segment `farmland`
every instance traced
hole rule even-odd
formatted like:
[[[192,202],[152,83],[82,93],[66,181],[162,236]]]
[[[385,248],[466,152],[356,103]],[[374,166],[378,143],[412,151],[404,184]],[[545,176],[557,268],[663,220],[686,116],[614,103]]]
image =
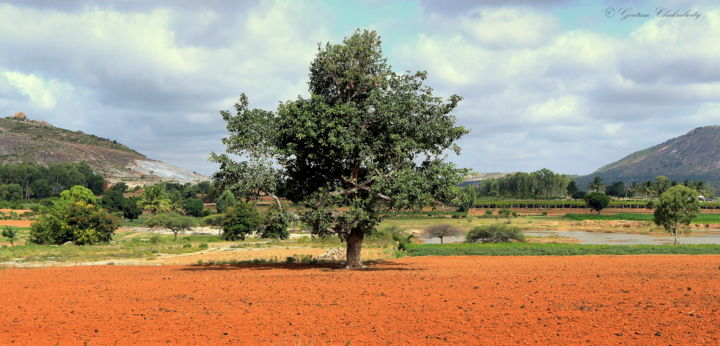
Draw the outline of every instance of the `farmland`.
[[[333,269],[323,265],[285,264],[138,267],[108,266],[0,270],[0,331],[0,344],[71,344],[83,342],[90,344],[111,344],[119,340],[138,344],[179,343],[261,343],[304,344],[424,343],[481,344],[547,343],[602,344],[717,344],[720,340],[720,299],[716,287],[720,256],[644,256],[524,257],[410,257],[373,263],[368,270],[350,271]]]

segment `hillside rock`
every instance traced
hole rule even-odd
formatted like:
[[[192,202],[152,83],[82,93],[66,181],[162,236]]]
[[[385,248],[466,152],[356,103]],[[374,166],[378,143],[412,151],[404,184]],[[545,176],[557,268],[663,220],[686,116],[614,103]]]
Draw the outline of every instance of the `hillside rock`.
[[[0,118],[0,163],[5,164],[28,162],[44,165],[67,162],[71,163],[86,162],[98,173],[111,183],[124,182],[130,186],[143,185],[164,182],[190,183],[208,180],[205,176],[159,161],[151,159],[116,141],[84,133],[80,131],[72,131],[55,127],[46,122],[30,120],[21,112],[7,118]]]

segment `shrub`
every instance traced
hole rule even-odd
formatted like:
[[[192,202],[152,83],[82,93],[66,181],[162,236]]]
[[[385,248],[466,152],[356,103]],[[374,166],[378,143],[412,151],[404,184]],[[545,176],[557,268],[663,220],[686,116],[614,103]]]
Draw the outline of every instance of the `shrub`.
[[[290,234],[289,233],[288,228],[294,216],[287,211],[279,209],[276,205],[270,209],[270,210],[265,220],[261,233],[261,237],[264,238],[288,239]]]
[[[259,230],[262,224],[262,219],[259,213],[253,206],[239,200],[234,206],[228,209],[223,224],[223,239],[232,241],[237,240],[244,240],[246,236]]]
[[[608,206],[610,202],[610,197],[602,193],[598,192],[591,192],[586,195],[584,200],[588,207],[595,211],[597,211],[599,215],[600,211]]]
[[[11,244],[11,246],[14,246],[14,240],[15,240],[17,236],[17,232],[12,228],[8,226],[5,226],[2,232],[2,236],[7,238]]]
[[[150,242],[154,244],[157,244],[159,241],[160,237],[158,235],[154,235],[150,237]]]
[[[69,190],[63,191],[60,199],[55,202],[52,208],[36,222],[32,226],[29,238],[30,242],[41,244],[62,244],[69,241],[78,245],[91,244],[110,241],[114,232],[119,226],[119,220],[104,209],[94,204],[95,199],[90,190],[80,186],[75,186]]]
[[[208,248],[208,244],[206,243],[201,243],[199,246],[200,249],[206,249]]]
[[[524,241],[524,237],[521,231],[518,227],[513,227],[502,224],[493,224],[489,225],[481,226],[476,227],[469,232],[466,237],[466,243],[489,242],[497,243],[502,242],[508,242],[513,240],[520,241]]]

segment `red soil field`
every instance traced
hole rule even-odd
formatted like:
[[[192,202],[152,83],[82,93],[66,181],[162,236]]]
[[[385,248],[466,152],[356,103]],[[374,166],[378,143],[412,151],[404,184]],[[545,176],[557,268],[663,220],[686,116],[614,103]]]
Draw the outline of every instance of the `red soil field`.
[[[31,227],[34,220],[0,220],[0,226],[6,226],[21,227],[25,228],[26,227]]]
[[[300,265],[285,265],[206,267],[186,266],[138,267],[106,266],[0,270],[0,344],[145,344],[169,343],[192,344],[261,343],[303,344],[314,343],[352,344],[385,343],[412,344],[504,344],[527,343],[556,344],[720,344],[720,256],[638,256],[508,257],[438,257],[404,258],[371,265],[370,269],[353,271]]]

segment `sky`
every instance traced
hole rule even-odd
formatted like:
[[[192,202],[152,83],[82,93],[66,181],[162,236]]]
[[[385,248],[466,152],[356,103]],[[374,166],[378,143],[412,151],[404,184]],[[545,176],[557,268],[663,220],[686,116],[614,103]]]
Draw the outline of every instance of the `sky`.
[[[701,126],[720,124],[720,5],[699,1],[630,1],[431,0],[395,1],[369,0],[142,1],[25,0],[0,2],[0,117],[24,111],[30,119],[47,121],[56,126],[117,140],[153,158],[210,176],[217,167],[206,160],[211,152],[223,152],[222,138],[227,135],[219,110],[231,109],[241,93],[248,95],[251,107],[275,110],[279,102],[307,95],[308,68],[321,42],[339,43],[357,28],[376,30],[383,39],[383,51],[396,72],[426,70],[429,84],[439,96],[459,95],[464,98],[453,114],[471,132],[460,141],[461,155],[447,157],[461,166],[480,172],[534,171],[543,168],[566,174],[588,174],[608,163]]]

